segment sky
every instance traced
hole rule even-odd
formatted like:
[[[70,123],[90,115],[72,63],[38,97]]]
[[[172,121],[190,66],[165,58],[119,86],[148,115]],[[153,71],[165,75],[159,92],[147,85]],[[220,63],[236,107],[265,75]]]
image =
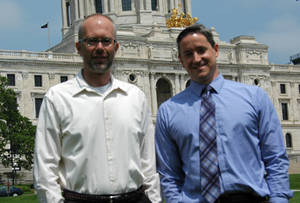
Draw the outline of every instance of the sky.
[[[290,56],[295,54],[300,53],[300,1],[294,0],[192,0],[192,16],[199,18],[198,22],[203,24],[209,28],[214,27],[221,41],[230,42],[230,40],[241,35],[254,36],[257,42],[268,45],[269,62],[276,64],[288,64],[290,61]],[[41,26],[46,24],[49,19],[50,45],[53,46],[61,42],[62,38],[61,30],[62,26],[61,9],[61,0],[0,0],[0,50],[14,50],[43,51],[49,49],[48,29],[41,29]]]

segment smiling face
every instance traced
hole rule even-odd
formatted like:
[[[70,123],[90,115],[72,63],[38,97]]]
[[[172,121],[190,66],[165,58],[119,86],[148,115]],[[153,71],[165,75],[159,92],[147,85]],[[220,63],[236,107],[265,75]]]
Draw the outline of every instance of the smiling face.
[[[88,46],[87,42],[82,41],[76,43],[76,47],[78,52],[83,58],[84,66],[84,70],[91,72],[100,73],[105,73],[109,72],[111,67],[117,50],[118,50],[119,44],[118,42],[114,42],[109,46],[103,46],[103,44],[99,43],[95,46]],[[96,15],[90,17],[83,22],[82,29],[82,39],[95,38],[101,40],[106,38],[115,40],[115,32],[113,24],[109,19],[104,16]]]
[[[180,46],[180,56],[178,56],[179,60],[181,61],[182,65],[186,70],[190,76],[193,81],[199,83],[207,85],[219,75],[217,66],[216,57],[218,57],[218,51],[219,49],[218,44],[215,44],[213,48],[207,39],[203,34],[199,33],[188,34],[188,35],[181,39]]]

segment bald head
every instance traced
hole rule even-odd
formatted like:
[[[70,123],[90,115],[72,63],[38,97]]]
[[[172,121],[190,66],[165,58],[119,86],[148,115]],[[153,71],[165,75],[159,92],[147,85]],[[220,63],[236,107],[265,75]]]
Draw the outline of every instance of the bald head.
[[[110,21],[112,24],[114,31],[114,37],[116,40],[116,25],[113,20],[109,17],[105,15],[99,14],[101,13],[97,13],[86,17],[81,23],[79,27],[78,34],[78,39],[82,39],[84,35],[84,25],[86,21],[92,20],[96,18],[100,18],[98,19],[104,18]]]

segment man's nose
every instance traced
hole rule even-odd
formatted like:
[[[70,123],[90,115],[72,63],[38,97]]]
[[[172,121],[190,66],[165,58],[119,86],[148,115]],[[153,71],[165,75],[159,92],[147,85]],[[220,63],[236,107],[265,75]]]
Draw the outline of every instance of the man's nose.
[[[100,42],[96,45],[95,50],[98,52],[103,52],[104,51],[104,47],[102,43]]]
[[[193,62],[200,62],[201,60],[201,56],[197,53],[196,52],[194,53]]]
[[[100,40],[96,46],[96,49],[104,49],[104,47],[101,41]]]

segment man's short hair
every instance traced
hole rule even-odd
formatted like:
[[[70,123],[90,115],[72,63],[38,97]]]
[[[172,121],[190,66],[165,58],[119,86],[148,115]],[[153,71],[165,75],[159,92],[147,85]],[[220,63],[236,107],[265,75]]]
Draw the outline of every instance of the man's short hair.
[[[179,56],[181,56],[180,51],[180,43],[182,39],[188,35],[194,34],[196,33],[203,34],[206,38],[207,40],[211,45],[214,49],[215,44],[215,40],[214,42],[212,31],[211,33],[210,29],[206,28],[204,25],[196,23],[186,28],[178,35],[177,40],[178,52]]]

